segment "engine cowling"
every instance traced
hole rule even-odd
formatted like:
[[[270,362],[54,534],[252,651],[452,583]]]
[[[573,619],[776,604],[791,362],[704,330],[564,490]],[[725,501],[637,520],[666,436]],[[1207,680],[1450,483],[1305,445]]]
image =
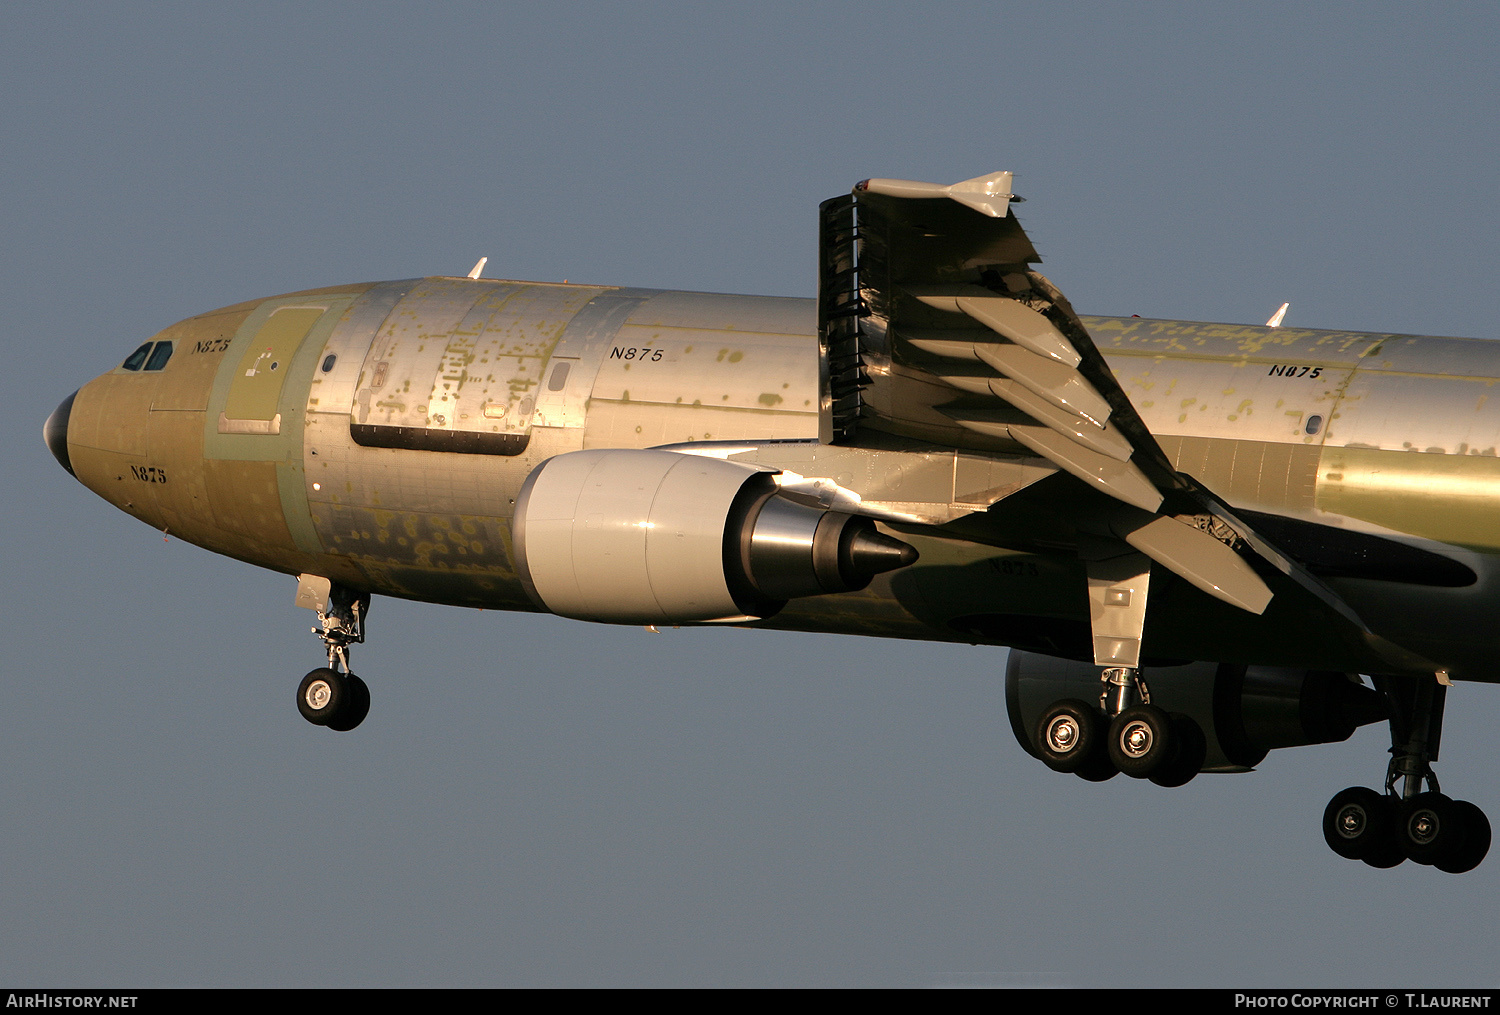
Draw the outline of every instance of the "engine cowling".
[[[1147,667],[1144,672],[1153,703],[1167,711],[1185,713],[1199,723],[1209,744],[1202,771],[1247,771],[1260,763],[1271,749],[1347,740],[1357,727],[1386,719],[1387,713],[1382,696],[1347,673],[1223,663],[1202,662],[1179,666]],[[1098,668],[1091,664],[1011,649],[1006,676],[1007,709],[1014,734],[1021,746],[1035,757],[1036,725],[1043,711],[1060,699],[1073,698],[1096,703],[1100,688]]]
[[[544,610],[575,619],[634,624],[683,623],[761,619],[772,615],[793,598],[864,589],[876,574],[911,564],[917,557],[914,547],[878,531],[871,519],[800,503],[781,494],[770,472],[725,460],[658,450],[591,450],[566,453],[543,462],[528,476],[517,499],[512,539],[520,577],[531,599]]]

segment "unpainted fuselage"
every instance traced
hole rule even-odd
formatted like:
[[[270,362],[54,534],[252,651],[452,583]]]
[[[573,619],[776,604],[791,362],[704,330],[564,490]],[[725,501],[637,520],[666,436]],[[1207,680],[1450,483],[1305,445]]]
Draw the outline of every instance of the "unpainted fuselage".
[[[814,300],[446,278],[328,288],[245,303],[189,318],[155,337],[173,345],[162,370],[112,369],[78,391],[67,426],[68,456],[77,477],[96,493],[154,527],[205,548],[288,574],[311,573],[378,594],[492,609],[534,610],[514,572],[510,521],[520,484],[541,461],[567,451],[711,442],[815,441],[819,431],[818,343]],[[1472,582],[1329,578],[1372,629],[1462,679],[1491,680],[1492,618],[1500,601],[1500,401],[1489,398],[1500,376],[1500,345],[1481,340],[1086,317],[1084,323],[1170,460],[1237,509],[1375,536],[1440,554],[1474,573]],[[764,627],[1040,647],[1088,623],[1081,570],[1064,555],[903,529],[923,558],[862,591],[795,601]],[[1170,619],[1147,629],[1148,654],[1360,670],[1311,631],[1247,626],[1196,592],[1178,590]],[[952,502],[964,501],[963,478],[983,456],[932,449],[953,476]],[[826,478],[856,493],[899,488],[898,475],[833,474]]]

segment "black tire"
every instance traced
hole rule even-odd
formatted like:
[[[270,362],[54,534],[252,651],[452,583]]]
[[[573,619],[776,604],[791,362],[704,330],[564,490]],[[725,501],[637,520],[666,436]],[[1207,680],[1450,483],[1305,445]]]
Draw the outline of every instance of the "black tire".
[[[1096,757],[1092,759],[1079,769],[1075,774],[1086,781],[1097,783],[1108,781],[1118,775],[1119,771],[1114,765],[1101,745],[1101,749]]]
[[[310,672],[302,679],[297,690],[297,707],[304,719],[315,725],[326,726],[338,717],[351,693],[344,677],[331,668],[320,668]]]
[[[1173,759],[1150,775],[1149,780],[1156,785],[1172,788],[1184,785],[1199,774],[1206,758],[1207,750],[1206,737],[1197,723],[1187,715],[1173,712],[1170,717],[1173,733],[1178,745]]]
[[[330,729],[341,732],[351,731],[362,723],[368,714],[370,703],[370,693],[365,681],[351,673],[344,677],[349,692],[341,712],[325,725]]]
[[[1463,849],[1467,832],[1466,812],[1455,807],[1455,802],[1441,793],[1424,792],[1402,802],[1397,830],[1397,840],[1406,856],[1415,862],[1434,866],[1455,860]]]
[[[1484,812],[1475,805],[1467,801],[1456,801],[1453,807],[1465,826],[1464,843],[1449,858],[1433,863],[1439,870],[1455,874],[1467,872],[1478,866],[1486,856],[1491,843],[1491,826]]]
[[[1372,851],[1361,859],[1366,865],[1379,869],[1388,869],[1396,867],[1405,862],[1406,857],[1392,831],[1390,838],[1384,841],[1372,844]]]
[[[1396,840],[1395,831],[1397,809],[1395,799],[1364,787],[1352,787],[1336,793],[1325,809],[1322,824],[1325,841],[1336,854],[1348,859],[1363,860],[1376,867],[1393,866],[1406,857]]]
[[[1125,710],[1111,723],[1108,739],[1109,758],[1121,772],[1134,778],[1147,778],[1174,760],[1177,748],[1170,718],[1160,709],[1150,705],[1140,705]]]
[[[1037,753],[1041,760],[1054,771],[1071,773],[1097,769],[1096,759],[1105,757],[1104,740],[1105,729],[1102,715],[1097,709],[1078,699],[1065,699],[1055,703],[1043,713],[1038,722],[1036,732]]]

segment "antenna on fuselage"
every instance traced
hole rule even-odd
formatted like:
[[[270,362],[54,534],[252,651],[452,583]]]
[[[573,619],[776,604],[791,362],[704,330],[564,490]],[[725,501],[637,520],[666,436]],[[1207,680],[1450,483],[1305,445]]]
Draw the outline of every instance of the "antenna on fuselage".
[[[1287,311],[1289,307],[1289,303],[1284,302],[1266,323],[1266,326],[1272,328],[1280,327]]]
[[[487,262],[487,255],[478,260],[467,276],[470,279],[480,279],[481,273]]]

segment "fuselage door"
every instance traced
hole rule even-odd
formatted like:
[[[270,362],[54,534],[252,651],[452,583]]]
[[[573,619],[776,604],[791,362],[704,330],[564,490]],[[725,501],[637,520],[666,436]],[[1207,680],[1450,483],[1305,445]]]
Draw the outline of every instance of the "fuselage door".
[[[280,307],[268,316],[246,348],[232,374],[226,402],[219,415],[218,433],[279,434],[281,430],[280,399],[292,356],[327,309],[327,307]]]

